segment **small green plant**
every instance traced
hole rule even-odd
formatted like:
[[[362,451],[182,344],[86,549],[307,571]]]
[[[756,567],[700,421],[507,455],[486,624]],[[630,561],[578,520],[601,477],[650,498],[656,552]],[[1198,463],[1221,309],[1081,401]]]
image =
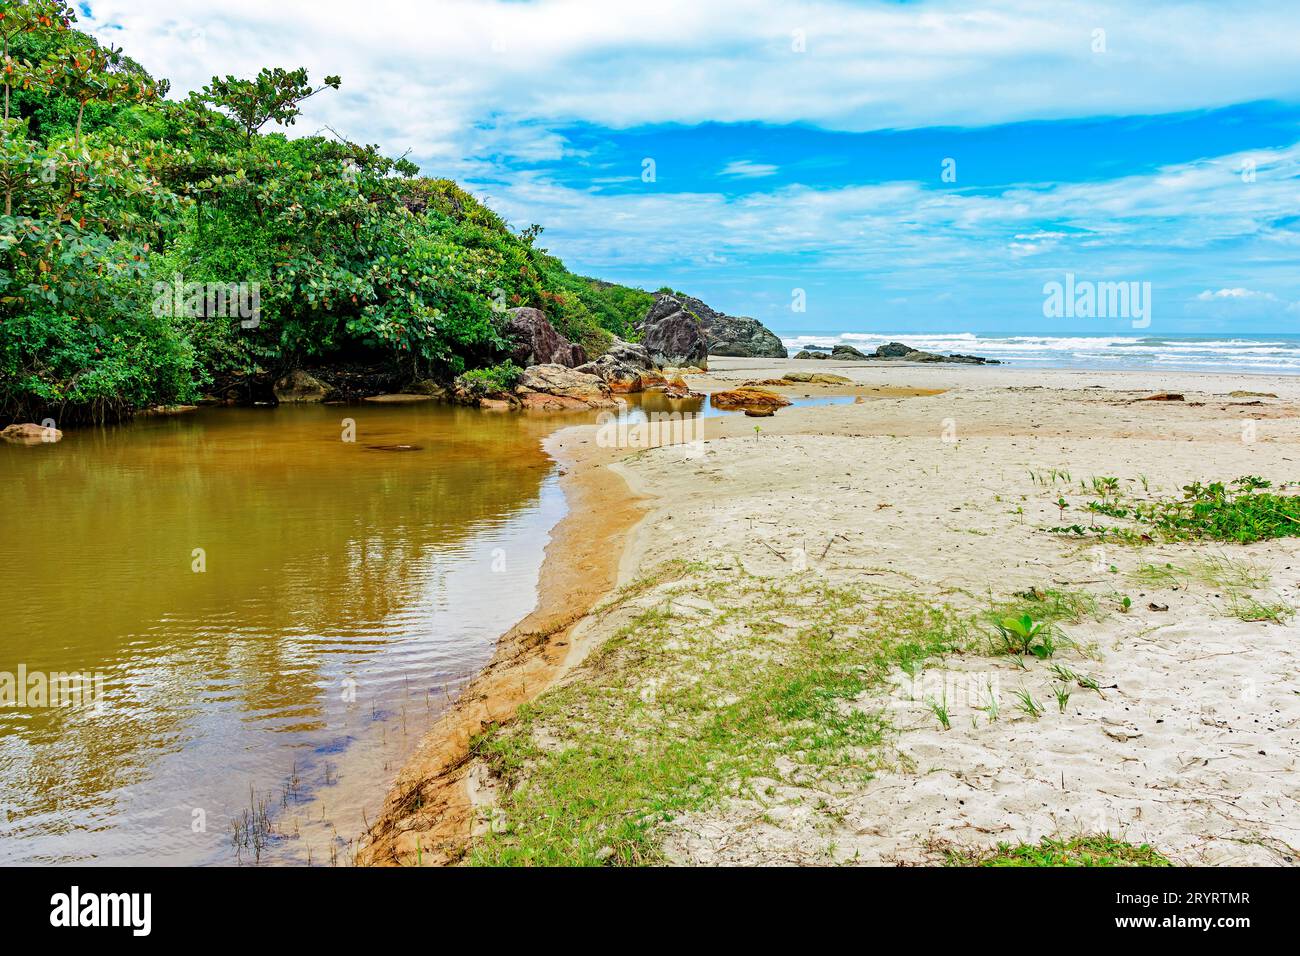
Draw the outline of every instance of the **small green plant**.
[[[497,365],[467,371],[458,376],[456,383],[474,395],[478,396],[511,391],[518,382],[523,371],[512,362],[508,361]]]
[[[1118,602],[1120,612],[1124,614],[1128,614],[1132,607],[1132,601],[1130,596],[1125,594],[1121,596]]]
[[[1015,695],[1020,702],[1020,709],[1033,719],[1037,719],[1043,712],[1043,708],[1033,697],[1028,690],[1022,689],[1016,690]]]
[[[928,700],[928,705],[939,721],[945,732],[951,728],[949,709],[948,711],[946,698],[941,702],[933,699]]]
[[[1051,636],[1050,626],[1046,622],[1036,621],[1027,613],[1017,617],[1007,617],[997,622],[995,626],[1002,640],[1005,653],[1019,655],[1032,654],[1041,660],[1051,656],[1055,649]]]
[[[1071,694],[1068,684],[1056,683],[1053,686],[1053,693],[1058,705],[1058,712],[1065,713]]]

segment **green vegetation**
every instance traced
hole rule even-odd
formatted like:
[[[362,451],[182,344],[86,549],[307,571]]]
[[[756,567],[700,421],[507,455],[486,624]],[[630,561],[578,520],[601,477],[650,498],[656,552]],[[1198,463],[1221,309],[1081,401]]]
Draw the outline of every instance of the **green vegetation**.
[[[481,864],[638,864],[662,862],[656,828],[683,813],[713,806],[729,796],[754,795],[763,781],[822,786],[865,779],[882,764],[889,726],[880,707],[855,705],[860,695],[884,684],[895,668],[912,669],[924,659],[957,651],[975,637],[971,620],[946,608],[929,607],[909,597],[874,598],[857,588],[840,588],[807,574],[771,582],[742,573],[706,580],[708,569],[677,562],[657,573],[657,587],[631,591],[637,607],[623,610],[626,594],[602,611],[627,613],[626,623],[583,664],[581,677],[521,708],[516,720],[476,741],[476,750],[505,785],[493,830],[471,849],[470,862]]]
[[[336,75],[313,85],[305,70],[265,69],[251,79],[226,76],[180,99],[123,54],[74,29],[75,15],[62,0],[13,0],[0,21],[4,57],[0,239],[0,418],[104,419],[150,404],[194,401],[205,391],[265,398],[275,377],[299,365],[357,364],[378,370],[395,383],[457,374],[503,361],[503,311],[516,305],[542,308],[560,333],[598,353],[612,333],[627,337],[652,300],[649,293],[576,276],[538,244],[540,225],[513,232],[502,219],[450,180],[421,178],[417,166],[330,134],[291,138],[271,128],[294,126],[305,100],[340,89]],[[257,289],[256,310],[232,315],[230,299],[250,304]]]
[[[523,371],[511,362],[507,361],[498,365],[468,371],[457,377],[457,384],[465,388],[472,394],[480,396],[493,393],[510,391],[516,385]]]
[[[1045,838],[1037,844],[1016,844],[999,843],[993,850],[976,850],[948,847],[944,848],[947,866],[1013,867],[1029,866],[1038,867],[1170,867],[1175,865],[1148,844],[1134,845],[1103,834],[1064,840]]]
[[[686,814],[717,809],[732,799],[755,802],[760,812],[775,801],[814,801],[840,788],[854,788],[880,769],[898,764],[884,693],[901,672],[915,679],[926,661],[996,648],[995,623],[1027,603],[1039,610],[1037,638],[1048,625],[1095,611],[1095,600],[1063,592],[1040,593],[972,613],[945,604],[929,604],[909,592],[879,592],[864,586],[836,586],[809,571],[772,580],[676,560],[630,586],[595,612],[602,617],[617,615],[618,628],[564,685],[549,691],[474,742],[474,751],[501,784],[490,831],[472,845],[466,860],[481,865],[528,864],[638,865],[665,862],[661,848],[665,825]],[[948,700],[939,694],[923,702],[944,730],[954,726]],[[988,719],[998,718],[996,698],[990,692]],[[1062,669],[1082,687],[1085,679]]]
[[[1211,540],[1244,544],[1300,534],[1300,496],[1267,492],[1272,483],[1256,476],[1245,476],[1228,483],[1214,482],[1207,485],[1197,482],[1184,486],[1182,498],[1166,498],[1142,501],[1121,496],[1115,478],[1093,479],[1093,490],[1103,496],[1086,506],[1093,514],[1131,522],[1130,526],[1092,525],[1086,527],[1078,524],[1052,528],[1054,532],[1079,536],[1092,536],[1135,544],[1157,540],[1174,541]],[[1062,497],[1056,503],[1062,514],[1068,506]]]

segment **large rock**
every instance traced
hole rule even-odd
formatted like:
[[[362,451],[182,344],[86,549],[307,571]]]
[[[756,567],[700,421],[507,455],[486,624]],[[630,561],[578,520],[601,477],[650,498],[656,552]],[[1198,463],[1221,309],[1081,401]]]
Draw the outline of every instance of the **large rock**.
[[[545,410],[560,410],[616,407],[617,403],[611,398],[611,390],[599,376],[553,363],[530,366],[524,370],[515,389],[515,396],[525,408]]]
[[[302,370],[294,370],[274,382],[273,391],[278,403],[318,403],[324,400],[329,391],[329,387],[313,376]]]
[[[825,360],[829,358],[828,354],[820,352],[815,352],[807,350],[802,350],[792,357],[798,360]]]
[[[788,352],[780,339],[757,320],[746,316],[733,316],[718,312],[699,299],[682,295],[679,300],[683,307],[699,318],[705,330],[707,354],[734,357],[759,357],[788,358]]]
[[[916,350],[911,347],[899,342],[892,342],[879,346],[875,351],[875,356],[879,358],[901,358]]]
[[[17,444],[28,444],[53,443],[61,440],[63,436],[62,431],[54,427],[31,423],[14,423],[0,430],[0,439]]]
[[[527,307],[509,309],[505,333],[511,360],[520,367],[545,364],[557,364],[572,368],[587,362],[587,356],[581,346],[570,342],[555,329],[540,310]]]
[[[607,384],[612,392],[619,394],[638,392],[664,384],[664,378],[658,374],[646,348],[638,343],[632,343],[616,338],[605,353],[594,360],[576,367],[577,371],[598,376]]]
[[[657,293],[653,304],[642,323],[642,344],[647,351],[650,359],[656,366],[691,367],[707,370],[708,344],[702,321],[676,297],[665,293]]]
[[[838,344],[833,347],[830,358],[836,360],[864,361],[868,358],[864,353],[852,346],[842,344]]]

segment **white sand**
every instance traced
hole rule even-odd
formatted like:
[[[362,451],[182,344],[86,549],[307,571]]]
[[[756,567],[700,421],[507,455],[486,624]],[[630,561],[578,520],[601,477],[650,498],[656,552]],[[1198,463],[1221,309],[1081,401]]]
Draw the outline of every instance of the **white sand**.
[[[1144,588],[1127,577],[1142,563],[1192,565],[1209,553],[1249,560],[1268,572],[1272,583],[1251,593],[1261,599],[1300,604],[1300,538],[1248,546],[1156,545],[1140,548],[1076,544],[1040,529],[1062,523],[1050,495],[1028,473],[1063,468],[1074,480],[1117,475],[1131,491],[1144,474],[1153,492],[1175,495],[1184,483],[1257,474],[1278,482],[1300,478],[1300,381],[1284,377],[1037,371],[957,366],[864,366],[847,363],[717,359],[709,376],[690,384],[712,389],[797,368],[845,374],[866,385],[949,389],[940,395],[781,411],[775,418],[711,420],[703,455],[674,446],[630,456],[615,466],[653,504],[624,557],[624,579],[673,556],[735,556],[752,574],[789,575],[794,564],[773,554],[805,554],[808,568],[834,581],[910,590],[935,599],[1003,597],[1035,586],[1091,590],[1109,611],[1102,621],[1064,629],[1094,657],[1063,650],[1055,660],[1100,679],[1105,697],[1075,686],[1065,713],[1058,713],[1047,663],[1016,666],[984,656],[949,660],[951,729],[944,731],[926,703],[864,699],[862,707],[893,706],[901,753],[912,766],[881,775],[858,791],[825,795],[822,807],[797,788],[675,822],[667,843],[671,856],[682,863],[919,862],[938,859],[935,840],[980,847],[1102,830],[1134,842],[1150,842],[1180,862],[1207,863],[1295,863],[1300,842],[1300,636],[1294,624],[1248,623],[1225,615],[1226,591],[1195,581],[1177,590]],[[994,680],[999,688],[1000,717],[994,722],[966,692]],[[1047,711],[1035,720],[1018,711],[1014,691],[1026,688]],[[1183,391],[1187,403],[1132,402],[1155,391]],[[1276,393],[1280,399],[1227,398],[1234,388]],[[1130,594],[1134,610],[1121,615],[1113,597]],[[787,394],[826,394],[825,388],[798,387]],[[1089,519],[1067,511],[1065,524]]]

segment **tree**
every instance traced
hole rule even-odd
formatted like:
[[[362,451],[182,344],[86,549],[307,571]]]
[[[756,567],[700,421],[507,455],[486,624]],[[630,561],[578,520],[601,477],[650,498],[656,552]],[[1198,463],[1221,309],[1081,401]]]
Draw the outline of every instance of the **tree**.
[[[292,125],[301,111],[299,107],[301,103],[327,88],[339,89],[341,82],[340,76],[326,76],[323,86],[312,88],[305,67],[290,72],[278,67],[273,69],[264,68],[253,80],[239,79],[229,74],[224,79],[214,76],[211,83],[198,94],[192,94],[193,99],[226,113],[238,122],[242,130],[245,144],[250,146],[253,136],[272,120],[280,125]]]

